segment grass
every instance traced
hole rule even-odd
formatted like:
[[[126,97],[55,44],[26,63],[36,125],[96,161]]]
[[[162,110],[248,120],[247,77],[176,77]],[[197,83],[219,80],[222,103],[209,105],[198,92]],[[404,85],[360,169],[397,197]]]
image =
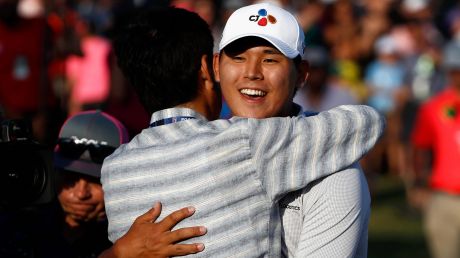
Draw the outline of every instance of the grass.
[[[394,176],[386,175],[377,179],[372,199],[372,211],[369,226],[369,241],[368,258],[405,258],[409,257],[426,258],[430,257],[426,244],[423,232],[420,213],[409,208],[406,201],[404,187],[400,180]]]

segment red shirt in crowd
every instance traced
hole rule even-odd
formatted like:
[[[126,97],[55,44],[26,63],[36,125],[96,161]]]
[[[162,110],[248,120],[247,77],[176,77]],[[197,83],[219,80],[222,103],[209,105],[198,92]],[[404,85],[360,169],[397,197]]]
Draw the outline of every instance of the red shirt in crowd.
[[[437,190],[454,194],[460,194],[460,93],[456,92],[452,87],[450,87],[421,106],[412,135],[412,142],[415,147],[432,150],[434,155],[432,174],[431,173],[430,184],[431,188]]]

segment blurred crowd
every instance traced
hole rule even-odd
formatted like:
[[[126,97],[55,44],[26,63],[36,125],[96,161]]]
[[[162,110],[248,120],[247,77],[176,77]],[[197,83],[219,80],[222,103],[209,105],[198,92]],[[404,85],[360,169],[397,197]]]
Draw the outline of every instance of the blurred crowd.
[[[406,147],[418,105],[443,89],[447,84],[443,62],[444,45],[460,39],[460,8],[455,1],[403,0],[372,1],[368,0],[281,0],[268,1],[279,5],[295,14],[306,34],[306,52],[304,57],[311,62],[310,85],[298,93],[295,100],[306,109],[320,111],[339,104],[362,103],[371,105],[387,116],[388,130],[386,137],[364,165],[366,170],[378,173],[388,171],[398,174],[407,173]],[[208,22],[214,34],[217,48],[223,25],[230,14],[237,8],[258,1],[243,1],[177,0],[170,1],[84,0],[0,0],[0,106],[4,118],[25,118],[33,121],[33,131],[37,140],[44,143],[53,144],[59,127],[66,117],[82,110],[98,108],[120,119],[128,128],[132,136],[145,127],[149,116],[139,104],[135,95],[117,68],[110,41],[116,33],[118,24],[134,9],[168,4],[194,11]],[[229,117],[229,110],[224,106],[222,116]]]
[[[418,182],[413,164],[411,140],[417,115],[421,105],[453,84],[460,84],[460,76],[456,72],[460,71],[460,2],[452,0],[435,1],[423,0],[266,0],[294,13],[306,36],[306,50],[303,57],[310,62],[310,75],[306,87],[298,91],[294,100],[306,110],[322,111],[341,104],[366,104],[375,108],[387,117],[386,133],[377,146],[361,161],[372,191],[373,183],[381,173],[390,173],[400,177],[408,188]],[[100,109],[120,120],[126,127],[131,137],[148,125],[150,115],[143,109],[130,85],[126,82],[117,66],[111,43],[119,25],[134,9],[151,7],[159,5],[172,5],[196,12],[210,25],[214,35],[216,49],[226,20],[232,12],[242,6],[261,1],[239,0],[71,0],[0,0],[0,114],[3,119],[27,119],[31,121],[35,140],[50,146],[55,145],[59,130],[66,118],[83,110]],[[422,194],[414,195],[408,191],[408,199],[413,206],[423,206]],[[456,103],[446,108],[446,116],[455,119],[458,112]],[[221,117],[226,118],[230,116],[228,108],[224,105]]]

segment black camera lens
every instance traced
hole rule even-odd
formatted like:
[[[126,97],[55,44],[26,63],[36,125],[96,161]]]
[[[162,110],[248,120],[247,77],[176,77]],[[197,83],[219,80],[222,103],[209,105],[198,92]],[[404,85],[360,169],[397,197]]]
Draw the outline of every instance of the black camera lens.
[[[52,151],[44,146],[32,140],[30,121],[22,120],[5,120],[1,122],[0,145],[0,211],[4,209],[14,209],[48,203],[52,201],[55,197],[55,185],[52,164]]]
[[[10,146],[7,151],[1,151],[2,163],[2,170],[0,173],[0,203],[9,206],[22,206],[28,203],[32,203],[38,199],[43,191],[48,180],[46,170],[47,169],[45,161],[39,152],[38,152],[32,148],[18,148],[18,146]]]

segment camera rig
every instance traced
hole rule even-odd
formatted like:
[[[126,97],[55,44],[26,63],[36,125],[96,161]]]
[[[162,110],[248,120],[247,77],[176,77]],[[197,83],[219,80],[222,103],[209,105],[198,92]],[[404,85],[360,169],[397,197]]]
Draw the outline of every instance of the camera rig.
[[[24,120],[4,120],[1,124],[0,155],[0,209],[13,209],[47,203],[55,198],[55,181],[54,170],[52,164],[52,151],[32,139],[30,123]]]

